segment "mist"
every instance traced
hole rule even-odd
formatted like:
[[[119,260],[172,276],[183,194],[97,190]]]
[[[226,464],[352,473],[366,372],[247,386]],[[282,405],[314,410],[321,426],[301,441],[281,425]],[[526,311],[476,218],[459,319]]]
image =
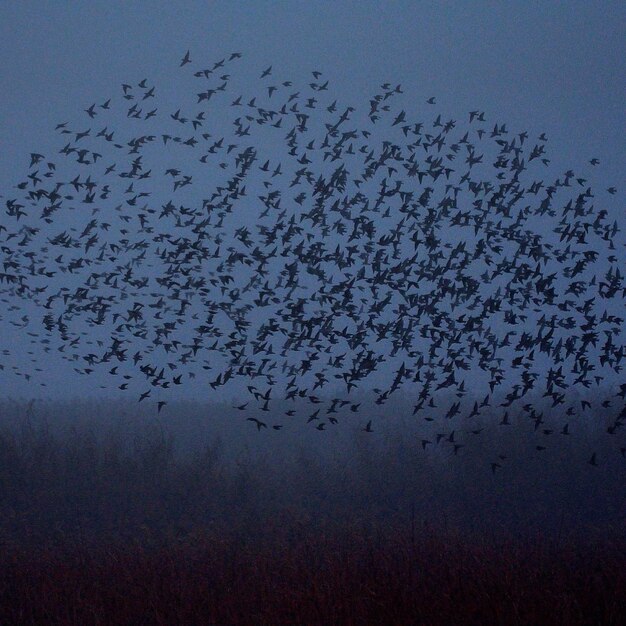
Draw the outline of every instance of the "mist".
[[[527,6],[403,3],[110,3],[60,6],[29,2],[0,7],[1,95],[0,108],[0,622],[10,624],[619,624],[624,613],[626,504],[625,253],[624,222],[623,7],[616,3]]]

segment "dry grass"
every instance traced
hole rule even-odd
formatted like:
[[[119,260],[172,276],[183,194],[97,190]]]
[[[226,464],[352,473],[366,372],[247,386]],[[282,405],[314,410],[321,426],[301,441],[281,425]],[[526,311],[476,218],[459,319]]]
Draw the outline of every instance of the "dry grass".
[[[194,450],[176,454],[175,436],[146,422],[130,437],[106,425],[56,429],[49,420],[19,419],[0,428],[0,624],[269,624],[344,624],[617,625],[625,613],[626,547],[622,465],[591,468],[574,447],[507,465],[495,477],[479,453],[456,458],[444,449],[425,454],[418,442],[397,433],[381,441],[359,432],[347,447],[323,458],[307,445],[287,456],[277,442],[269,453],[244,453],[210,438]],[[598,449],[604,458],[610,458],[610,449]]]
[[[59,546],[40,550],[12,551],[3,555],[0,603],[3,624],[242,624],[292,625],[301,624],[438,624],[567,625],[620,624],[626,609],[623,592],[626,587],[624,545],[602,543],[551,545],[544,542],[490,544],[469,541],[459,536],[421,531],[413,535],[405,529],[385,527],[359,528],[340,523],[310,527],[294,519],[282,519],[256,537],[241,535],[237,529],[216,529],[189,535],[184,541],[160,541],[158,545]]]

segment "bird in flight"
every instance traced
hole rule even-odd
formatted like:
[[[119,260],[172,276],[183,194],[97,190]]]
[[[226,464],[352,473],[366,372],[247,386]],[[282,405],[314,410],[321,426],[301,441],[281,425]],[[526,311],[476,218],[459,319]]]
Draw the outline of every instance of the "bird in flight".
[[[365,418],[364,432],[376,432],[372,411],[401,395],[409,396],[420,428],[416,449],[448,450],[460,459],[494,427],[529,426],[535,450],[549,453],[550,434],[578,435],[573,420],[601,408],[611,436],[619,439],[625,419],[620,402],[626,394],[623,372],[624,243],[616,187],[592,182],[606,159],[583,159],[583,172],[555,167],[546,134],[492,120],[479,108],[453,116],[438,110],[436,97],[425,98],[427,114],[417,112],[397,80],[383,83],[359,103],[345,101],[323,68],[274,81],[272,64],[246,84],[234,80],[243,54],[235,52],[199,64],[194,52],[194,73],[180,72],[187,86],[170,101],[149,77],[121,82],[121,93],[92,96],[52,129],[59,144],[56,151],[33,150],[17,185],[2,200],[0,292],[12,305],[1,317],[7,333],[23,333],[85,377],[101,371],[116,392],[139,393],[139,402],[193,385],[210,395],[239,384],[244,391],[233,404],[258,430],[279,431],[283,426],[253,417],[255,410],[298,418],[328,435],[346,420]],[[25,368],[16,374],[45,385],[38,370]],[[609,403],[599,390],[620,387]],[[500,457],[489,465],[494,475],[506,461]],[[188,49],[178,67],[192,63]],[[167,401],[153,401],[159,414]]]

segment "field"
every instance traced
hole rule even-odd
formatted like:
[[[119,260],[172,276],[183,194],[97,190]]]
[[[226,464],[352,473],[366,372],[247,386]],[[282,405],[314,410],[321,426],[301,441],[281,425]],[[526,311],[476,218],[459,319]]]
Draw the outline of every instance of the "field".
[[[504,435],[492,429],[457,456],[442,446],[424,451],[411,432],[395,423],[370,435],[353,423],[336,437],[294,425],[292,432],[260,433],[225,408],[183,404],[159,419],[116,403],[31,406],[4,402],[0,434],[0,624],[435,624],[620,624],[626,609],[626,543],[624,519],[623,459],[600,428],[554,444],[541,454],[530,454],[521,425]],[[491,448],[506,452],[507,461],[495,475],[489,466]],[[598,451],[598,468],[586,463],[588,445]]]

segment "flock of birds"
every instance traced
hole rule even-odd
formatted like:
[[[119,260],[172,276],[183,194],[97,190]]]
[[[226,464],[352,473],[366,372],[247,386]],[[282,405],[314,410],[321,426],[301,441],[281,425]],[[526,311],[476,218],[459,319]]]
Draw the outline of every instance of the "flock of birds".
[[[618,435],[626,417],[622,304],[626,293],[622,272],[624,245],[617,222],[606,207],[618,191],[613,186],[596,193],[585,176],[569,171],[552,176],[545,135],[512,131],[477,109],[457,121],[435,111],[436,98],[423,99],[420,120],[394,103],[403,95],[402,85],[382,84],[364,109],[341,105],[331,94],[329,82],[319,70],[297,83],[278,77],[272,66],[258,72],[253,93],[238,91],[232,73],[242,57],[238,52],[205,67],[195,66],[188,51],[180,63],[181,80],[200,86],[184,102],[171,103],[146,79],[122,84],[119,92],[85,108],[80,121],[59,123],[60,150],[53,156],[33,152],[27,174],[4,201],[5,211],[0,225],[2,321],[48,353],[59,353],[81,375],[105,368],[119,390],[137,391],[139,402],[153,401],[159,413],[166,405],[162,392],[204,374],[207,392],[242,378],[248,393],[235,408],[256,413],[248,419],[260,430],[282,428],[287,418],[301,417],[322,432],[346,417],[365,414],[363,431],[376,432],[375,415],[396,391],[413,398],[413,416],[436,424],[437,435],[422,438],[421,446],[449,445],[454,454],[483,431],[485,418],[503,426],[526,421],[541,436],[569,435],[572,419],[600,410],[610,435]],[[31,372],[14,365],[12,373],[36,382],[46,371],[37,363]],[[280,418],[276,401],[295,403]],[[494,472],[501,467],[504,454],[490,462]],[[598,464],[595,451],[587,462]]]

